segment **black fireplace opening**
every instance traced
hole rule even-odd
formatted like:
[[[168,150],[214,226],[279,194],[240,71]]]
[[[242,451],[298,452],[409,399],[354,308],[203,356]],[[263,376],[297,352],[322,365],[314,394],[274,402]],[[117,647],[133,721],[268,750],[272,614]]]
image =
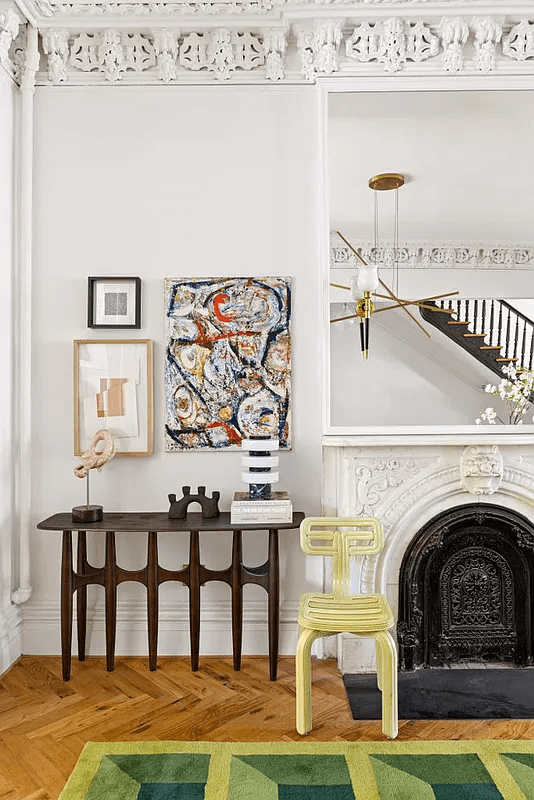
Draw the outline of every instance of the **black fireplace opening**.
[[[494,504],[473,503],[448,510],[434,517],[415,535],[407,549],[401,565],[399,584],[399,609],[397,631],[399,650],[399,670],[406,671],[467,665],[503,665],[522,667],[533,665],[533,604],[532,581],[534,565],[534,526],[524,515]]]

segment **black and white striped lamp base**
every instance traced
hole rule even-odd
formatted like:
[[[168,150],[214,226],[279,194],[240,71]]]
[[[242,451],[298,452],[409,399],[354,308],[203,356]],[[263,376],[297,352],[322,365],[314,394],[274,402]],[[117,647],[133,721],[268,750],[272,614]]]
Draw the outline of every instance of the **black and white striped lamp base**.
[[[242,477],[243,482],[249,484],[249,496],[251,500],[263,500],[271,498],[271,486],[279,480],[279,471],[271,472],[272,467],[277,468],[279,463],[278,455],[272,455],[272,451],[279,451],[279,440],[260,436],[254,436],[247,439],[242,440],[241,447],[248,452],[242,458],[242,464],[243,468]]]

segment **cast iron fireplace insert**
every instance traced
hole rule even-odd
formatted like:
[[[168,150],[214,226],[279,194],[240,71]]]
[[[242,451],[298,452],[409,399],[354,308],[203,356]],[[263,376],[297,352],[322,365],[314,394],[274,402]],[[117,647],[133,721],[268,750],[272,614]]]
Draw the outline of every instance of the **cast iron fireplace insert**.
[[[399,667],[401,671],[459,665],[468,662],[483,664],[500,664],[507,661],[510,666],[524,667],[533,665],[533,611],[532,580],[534,565],[534,525],[524,516],[507,508],[486,503],[474,503],[455,507],[436,516],[422,527],[408,546],[401,565],[399,585],[399,611],[397,629],[399,649]]]

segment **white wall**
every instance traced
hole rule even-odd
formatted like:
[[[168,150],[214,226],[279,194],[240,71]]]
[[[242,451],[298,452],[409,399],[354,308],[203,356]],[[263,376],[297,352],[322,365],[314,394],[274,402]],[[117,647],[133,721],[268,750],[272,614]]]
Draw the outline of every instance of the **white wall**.
[[[166,510],[168,492],[180,493],[183,484],[221,490],[221,509],[228,509],[233,490],[241,489],[239,452],[163,453],[163,279],[167,276],[293,275],[293,449],[280,455],[280,487],[291,492],[295,508],[311,514],[320,512],[321,481],[320,408],[320,306],[316,203],[317,143],[316,91],[312,88],[224,87],[207,88],[156,87],[38,88],[36,97],[33,371],[33,522],[81,503],[85,487],[73,475],[72,340],[82,338],[108,338],[109,332],[86,329],[87,277],[104,274],[142,277],[142,330],[111,332],[111,338],[148,338],[154,340],[155,454],[149,458],[116,458],[92,479],[92,501],[109,510]],[[59,653],[59,574],[61,533],[33,531],[32,546],[34,596],[24,607],[24,653]],[[299,551],[297,530],[281,534],[281,652],[291,652],[295,644],[297,596],[320,577]],[[231,653],[229,587],[214,582],[202,589],[201,653]],[[161,589],[160,653],[188,653],[187,588],[172,582]],[[145,590],[139,583],[119,586],[118,652],[146,653]],[[245,587],[244,652],[267,652],[266,595],[259,587]],[[201,536],[201,561],[214,569],[230,564],[230,534]],[[117,556],[122,567],[135,568],[145,564],[145,536],[131,534],[120,539]],[[188,560],[186,537],[160,536],[160,563],[175,569]],[[103,653],[103,596],[99,586],[91,595],[90,653]],[[267,542],[262,534],[245,535],[245,561],[253,566],[264,562]],[[103,562],[102,540],[90,543],[93,561]]]
[[[17,91],[13,81],[0,66],[0,165],[0,258],[1,270],[0,313],[0,403],[1,412],[0,417],[0,675],[20,654],[20,615],[17,607],[11,604],[10,597],[17,570],[14,555],[17,548],[17,534],[15,516],[13,467],[14,461],[14,404],[13,400],[14,340],[14,323],[13,308],[14,304],[15,258],[14,235],[14,146]]]

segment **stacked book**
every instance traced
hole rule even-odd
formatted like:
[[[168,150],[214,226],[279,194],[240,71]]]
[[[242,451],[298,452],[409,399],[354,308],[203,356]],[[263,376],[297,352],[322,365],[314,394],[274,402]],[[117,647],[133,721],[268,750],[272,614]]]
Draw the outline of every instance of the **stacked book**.
[[[235,492],[231,506],[231,524],[238,524],[279,523],[292,522],[293,510],[291,499],[287,492],[278,491],[272,493],[271,499],[263,500],[251,500],[247,492]]]

